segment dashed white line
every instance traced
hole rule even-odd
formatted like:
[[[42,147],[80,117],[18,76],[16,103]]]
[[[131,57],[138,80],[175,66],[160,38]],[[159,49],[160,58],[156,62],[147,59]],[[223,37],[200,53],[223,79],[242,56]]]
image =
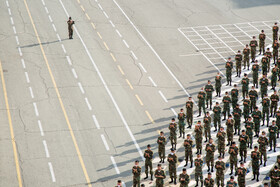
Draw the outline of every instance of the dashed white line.
[[[66,53],[66,48],[65,50],[64,44],[61,44],[62,50],[63,48],[64,53]]]
[[[16,30],[15,26],[12,27],[13,29],[14,34],[18,33],[16,31]]]
[[[97,120],[96,116],[94,115],[92,115],[93,120],[98,130],[99,128],[100,130],[100,126],[98,121]]]
[[[48,16],[50,21],[50,22],[54,22],[53,21],[50,15]]]
[[[129,46],[125,40],[124,39],[122,40],[126,47],[129,48]]]
[[[45,149],[46,157],[49,158],[50,157],[48,149],[47,144],[45,140],[43,140],[43,144]]]
[[[109,17],[104,10],[103,13],[108,20]]]
[[[115,168],[117,174],[120,174],[120,172],[115,161],[113,156],[111,156],[111,160]]]
[[[118,29],[115,30],[119,36],[120,37],[122,37],[121,33],[118,31]]]
[[[56,182],[55,175],[54,174],[53,167],[51,162],[48,162],[49,168],[51,174],[52,180],[52,182]]]
[[[109,21],[112,26],[112,27],[116,27],[115,26],[111,20],[109,20]]]
[[[22,56],[22,52],[20,47],[18,47],[19,55]]]
[[[45,6],[45,10],[48,15],[49,13],[47,6],[46,8]]]
[[[102,10],[103,10],[102,6],[98,3],[99,8]]]
[[[27,72],[25,72],[26,79],[27,83],[31,83],[30,82],[29,76]]]
[[[6,4],[8,8],[9,6],[9,2],[6,0]]]
[[[156,84],[151,77],[150,76],[148,77],[151,82],[155,88],[156,87],[158,86]]]
[[[161,91],[160,90],[158,91],[161,96],[165,102],[169,102],[168,101]]]
[[[69,65],[72,65],[71,60],[69,56],[66,56],[66,58],[68,62]]]
[[[19,45],[19,41],[18,36],[15,36],[16,41],[17,45]]]
[[[78,77],[76,72],[74,68],[72,68],[72,72],[75,78],[77,79]]]
[[[109,151],[109,147],[106,140],[104,135],[102,134],[101,133],[101,138],[107,151]]]
[[[26,68],[24,59],[21,59],[22,65],[24,69]]]
[[[89,102],[87,97],[86,96],[85,101],[87,105],[89,110],[90,110],[91,112],[92,108]]]
[[[83,88],[81,83],[79,82],[78,81],[78,85],[82,93],[84,94],[85,92]]]
[[[147,73],[146,69],[144,67],[140,62],[139,65],[145,73]]]
[[[177,114],[176,111],[172,108],[170,108],[173,113],[175,116],[176,118]]]
[[[42,121],[38,120],[38,124],[40,131],[41,136],[44,136],[44,133],[41,122]]]
[[[60,38],[59,34],[56,34],[57,37],[60,42],[61,42],[61,38]]]
[[[38,107],[37,109],[37,105],[34,101],[33,104],[36,117],[37,116],[39,116]]]
[[[54,24],[52,24],[52,26],[55,32],[57,32],[56,28]]]
[[[10,8],[8,8],[8,12],[11,17],[11,12]]]
[[[45,6],[45,4],[44,0],[41,0],[43,5]]]
[[[137,56],[135,55],[133,51],[130,51],[132,55],[135,60],[138,60]]]
[[[34,96],[32,88],[33,87],[29,87],[29,91],[30,91],[31,98],[34,98]]]
[[[14,25],[14,21],[12,17],[10,17],[11,24]]]

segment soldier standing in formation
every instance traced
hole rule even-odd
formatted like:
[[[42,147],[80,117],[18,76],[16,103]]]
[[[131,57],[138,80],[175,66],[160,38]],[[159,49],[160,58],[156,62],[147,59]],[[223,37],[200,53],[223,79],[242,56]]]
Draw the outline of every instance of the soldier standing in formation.
[[[226,86],[230,85],[231,86],[232,79],[232,75],[233,63],[231,60],[231,57],[229,57],[227,62],[226,63],[225,67],[226,69],[226,73],[227,85]]]
[[[201,154],[198,154],[196,159],[195,160],[195,173],[196,187],[198,186],[199,179],[200,179],[201,185],[201,187],[203,187],[203,171],[202,173],[203,160],[201,158]]]
[[[192,97],[189,97],[187,102],[186,103],[186,112],[187,116],[186,114],[188,126],[187,128],[190,128],[190,130],[193,122],[193,104]]]
[[[117,186],[114,187],[122,187],[122,181],[120,180],[117,181]]]
[[[259,180],[259,164],[260,166],[259,162],[261,157],[260,151],[259,153],[258,148],[256,145],[254,148],[254,151],[251,152],[252,164],[253,174],[254,176],[252,180],[255,180],[255,178],[258,183]]]
[[[153,154],[153,150],[152,152],[151,147],[149,143],[147,146],[147,151],[146,149],[144,153],[145,163],[145,171],[146,177],[143,179],[147,179],[148,177],[148,168],[150,168],[151,181],[152,179],[153,181],[153,168],[152,164]]]
[[[244,78],[242,78],[242,89],[243,99],[245,99],[245,96],[249,94],[248,93],[249,87],[248,89],[249,83],[249,77],[248,79],[246,72],[244,75]]]
[[[265,42],[266,36],[263,29],[262,31],[261,29],[261,33],[259,35],[259,55],[261,55],[262,50],[264,55],[265,51]]]
[[[251,54],[251,58],[253,63],[255,61],[256,51],[256,47],[257,49],[258,44],[256,40],[256,38],[257,37],[253,36],[251,41],[250,42],[250,46],[251,50],[250,48]]]
[[[276,85],[277,81],[277,77],[279,76],[279,69],[277,65],[277,63],[274,68],[273,68],[271,72],[272,72],[271,81],[271,85],[273,90],[275,90]]]
[[[208,107],[210,104],[210,109],[212,109],[212,93],[214,90],[213,85],[212,85],[210,80],[208,80],[208,84],[206,86],[205,84],[206,98],[206,108],[208,108]],[[209,105],[208,106],[208,103],[209,101]]]
[[[157,169],[155,170],[156,186],[157,187],[163,187],[164,185],[164,180],[166,177],[164,170],[162,170],[161,165],[162,164],[158,164],[157,167]]]
[[[220,186],[220,183],[222,187],[224,186],[224,176],[225,164],[222,159],[224,157],[219,156],[218,159],[220,159],[216,162],[215,166],[216,170],[216,182],[218,187]]]
[[[252,66],[252,71],[253,71],[252,75],[253,79],[253,84],[257,89],[258,87],[258,79],[259,73],[258,75],[259,67],[258,60],[255,60]]]
[[[269,60],[266,54],[262,57],[261,61],[262,65],[262,74],[267,74],[269,70],[268,71]]]
[[[250,100],[251,106],[250,104],[250,108],[251,114],[253,110],[256,106],[256,103],[258,99],[258,92],[256,91],[254,86],[251,87],[253,88],[249,91],[248,95],[249,93]]]
[[[202,89],[201,87],[201,91],[198,93],[198,97],[197,95],[199,102],[198,100],[199,114],[197,117],[200,117],[201,115],[201,109],[203,109],[204,115],[206,114],[205,107],[205,100],[206,94],[203,87]]]
[[[274,40],[273,47],[273,54],[274,64],[275,64],[278,58],[278,53],[279,45],[278,40]]]
[[[73,39],[73,26],[75,23],[70,16],[67,22],[68,26],[69,39]]]
[[[159,163],[164,163],[165,157],[165,151],[166,139],[164,135],[164,133],[165,132],[161,131],[157,141],[158,145],[158,152],[160,159],[161,159]]]
[[[192,168],[193,164],[193,155],[192,150],[193,140],[191,139],[191,135],[189,134],[188,133],[187,138],[188,139],[184,140],[185,154],[185,158],[186,164],[184,166],[185,168],[188,164],[188,160],[190,160],[191,164],[190,168]]]
[[[214,115],[214,126],[215,128],[214,132],[218,131],[217,130],[217,125],[220,130],[221,125],[221,113],[222,109],[219,104],[219,102],[216,102],[216,104],[213,109]]]
[[[249,70],[249,65],[250,67],[249,63],[250,65],[249,60],[250,49],[248,44],[247,43],[244,49],[243,48],[244,62],[244,71],[246,69],[246,65],[248,70]]]
[[[245,121],[247,121],[249,117],[250,110],[251,104],[251,102],[248,95],[247,95],[245,100],[243,100],[243,113]]]
[[[202,146],[203,130],[203,128],[201,124],[201,120],[200,122],[199,120],[195,126],[195,138],[197,151],[196,154],[200,153],[201,155]]]
[[[133,179],[133,187],[140,187],[140,183],[141,167],[139,165],[139,161],[137,160],[136,159],[135,164],[132,169]]]
[[[236,171],[237,167],[237,162],[238,148],[235,143],[236,142],[232,142],[232,145],[230,147],[228,153],[229,151],[230,157],[230,167],[231,171],[230,175],[234,174],[233,173],[233,168],[234,166]]]
[[[266,151],[268,143],[268,139],[267,139],[265,131],[262,131],[262,133],[258,140],[259,146],[259,150],[261,155],[260,160],[260,165],[262,165],[262,158],[264,158],[264,166],[263,164],[264,168],[266,165],[267,157],[267,153]]]
[[[214,187],[215,182],[214,181],[212,178],[212,174],[210,173],[208,173],[208,177],[206,179],[205,177],[204,183],[205,187]]]
[[[206,139],[205,141],[206,143],[209,137],[210,140],[211,136],[211,117],[209,112],[207,112],[206,115],[203,120],[204,124],[204,131],[205,139]]]
[[[239,49],[235,57],[236,63],[236,69],[237,73],[236,77],[240,77],[241,73],[242,59],[242,55],[240,51]]]
[[[277,40],[278,38],[278,31],[279,29],[277,25],[277,23],[276,21],[272,29],[273,35],[273,41]]]
[[[225,92],[225,96],[223,98],[223,105],[224,103],[223,109],[224,119],[222,120],[226,120],[226,115],[227,113],[229,117],[230,113],[230,107],[231,99],[228,94],[228,92]]]
[[[225,143],[226,133],[224,132],[224,128],[222,127],[220,127],[220,129],[216,136],[217,136],[218,140],[218,149],[219,157],[220,155],[223,159],[224,158],[225,150]]]
[[[219,72],[218,72],[216,77],[215,78],[215,83],[216,97],[219,97],[217,96],[221,97],[221,94],[220,96],[221,92],[221,88],[222,84],[221,81],[222,77],[221,77]]]
[[[233,133],[234,129],[233,131],[234,124],[234,122],[235,124],[234,119],[233,120],[231,115],[230,113],[229,117],[226,122],[227,132],[226,130],[228,143],[227,145],[228,147],[233,140]]]
[[[253,137],[259,137],[260,125],[262,117],[262,115],[261,110],[260,112],[258,108],[256,105],[254,112],[252,113],[254,125],[255,129],[254,127],[255,132],[255,136]]]
[[[279,97],[276,90],[274,90],[274,92],[270,97],[271,102],[270,109],[271,114],[270,117],[275,117],[277,108],[278,108]]]
[[[173,181],[176,186],[177,173],[176,175],[177,167],[177,154],[176,156],[175,151],[172,147],[171,149],[171,153],[168,155],[169,169],[169,173],[171,180],[169,183],[173,183]]]
[[[261,90],[261,97],[263,98],[266,93],[267,95],[267,89],[269,82],[266,76],[266,74],[264,74],[262,78],[261,78],[259,82],[260,82]]]
[[[272,56],[272,51],[271,53],[270,48],[267,48],[266,52],[265,53],[267,56],[269,60],[269,64],[270,64]]]
[[[183,134],[183,138],[185,138],[185,122],[186,114],[185,116],[184,111],[185,110],[181,109],[179,115],[178,113],[178,117],[177,117],[179,121],[179,131],[180,135],[179,138],[182,137],[182,133]]]
[[[216,147],[213,143],[213,139],[210,138],[209,141],[209,143],[207,144],[205,149],[206,153],[206,161],[208,168],[208,173],[210,170],[210,162],[211,164],[211,172],[213,172],[214,162],[214,157],[215,147]]]
[[[272,124],[273,125],[269,126],[269,139],[270,149],[269,151],[273,150],[272,149],[272,145],[274,149],[274,152],[276,152],[276,133],[278,132],[278,128],[277,128],[275,120],[274,121],[273,119]]]
[[[229,181],[227,181],[227,183],[226,187],[237,187],[237,184],[235,180],[234,182],[234,176],[231,176]]]
[[[234,109],[235,108],[238,101],[239,91],[236,84],[234,84],[234,88],[231,90],[231,94],[232,108]]]
[[[241,159],[240,162],[244,161],[246,163],[247,153],[247,145],[249,138],[247,134],[246,136],[246,131],[244,130],[242,130],[242,134],[239,137],[240,146],[239,147],[240,155]],[[243,159],[244,157],[244,160]]]
[[[274,166],[274,169],[270,170],[270,174],[269,175],[271,179],[271,186],[275,187],[279,187],[280,175],[280,171],[277,166]]]
[[[262,110],[263,118],[263,126],[265,122],[265,118],[267,121],[267,128],[269,124],[269,114],[270,104],[270,100],[267,95],[268,94],[264,94],[264,97],[262,101],[263,112]]]
[[[240,131],[241,121],[242,111],[239,107],[239,104],[237,104],[233,111],[234,121],[235,121],[234,126],[235,131],[234,135],[238,134],[239,135],[240,135]]]
[[[246,177],[247,170],[244,166],[244,162],[241,162],[240,165],[241,166],[237,168],[238,182],[238,186],[241,187],[245,187],[246,185],[246,181],[245,177]]]
[[[277,134],[277,138],[279,138],[280,124],[280,107],[279,110],[276,111],[276,125],[278,129]]]
[[[254,121],[253,123],[252,119],[250,115],[247,122],[245,122],[246,134],[248,135],[249,139],[250,140],[246,143],[248,143],[248,148],[249,146],[251,150],[252,149],[253,137]]]
[[[180,187],[188,187],[188,186],[190,179],[190,178],[186,171],[186,168],[183,168],[182,172],[179,176]]]
[[[169,138],[171,142],[172,148],[174,148],[176,151],[177,137],[177,123],[176,125],[175,120],[173,117],[172,120],[170,124],[169,123],[170,136]]]

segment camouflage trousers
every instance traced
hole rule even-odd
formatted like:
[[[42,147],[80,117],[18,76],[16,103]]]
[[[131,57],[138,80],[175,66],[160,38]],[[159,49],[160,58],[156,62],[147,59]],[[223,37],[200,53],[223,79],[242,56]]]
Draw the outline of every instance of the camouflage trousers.
[[[266,119],[268,125],[269,123],[269,108],[263,108],[262,115],[263,113],[263,119],[262,117],[264,123],[265,119]]]
[[[276,86],[277,81],[277,77],[272,77],[271,80],[271,84],[272,88],[275,88]]]
[[[240,76],[241,72],[241,60],[240,62],[236,62],[236,70],[237,74],[239,74]]]
[[[252,74],[253,78],[253,85],[256,87],[258,87],[258,72],[253,72],[253,76]]]
[[[253,62],[255,59],[256,53],[256,49],[252,48],[254,49],[251,49],[251,58]]]
[[[160,159],[165,159],[165,146],[159,146],[158,148],[158,152]]]
[[[249,62],[249,56],[247,57],[245,57],[243,61],[244,70],[246,67],[246,65],[248,69],[250,65]]]
[[[259,171],[260,167],[259,166],[259,162],[258,161],[256,162],[252,161],[252,166],[253,174],[259,175]]]
[[[255,125],[254,130],[256,134],[260,132],[260,122],[259,121],[255,123]]]
[[[261,158],[260,158],[262,162],[262,158],[264,157],[264,162],[268,161],[267,160],[267,154],[266,149],[262,150],[263,149],[259,148],[260,150]]]
[[[241,119],[240,118],[238,119],[234,119],[235,121],[234,127],[236,131],[237,130],[240,131]]]
[[[236,106],[238,102],[238,98],[232,98],[232,108],[234,109]]]
[[[245,99],[245,96],[248,95],[248,89],[246,88],[242,88],[243,99]]]
[[[189,112],[187,112],[187,121],[188,125],[190,125],[191,126],[193,122],[193,113]]]
[[[171,135],[169,138],[171,142],[171,144],[177,144],[177,136],[175,135]]]
[[[185,151],[185,160],[187,163],[189,159],[192,164],[193,160],[193,155],[192,151]]]
[[[216,86],[215,88],[217,96],[218,95],[222,94],[221,93],[221,87],[220,86]]]
[[[242,177],[238,177],[238,187],[245,187],[246,186],[245,183],[245,176],[244,178]]]
[[[225,154],[225,142],[219,142],[218,145],[218,153],[221,154]]]
[[[253,134],[251,133],[247,133],[247,134],[249,138],[247,139],[250,141],[246,142],[252,144],[253,142]]]
[[[202,108],[205,116],[206,113],[205,106],[205,102],[200,102],[198,103],[199,111],[200,116],[201,114],[201,110]]]
[[[203,173],[201,172],[195,172],[195,180],[198,181],[199,181],[200,178],[200,182],[203,182]]]
[[[223,187],[224,185],[224,174],[222,173],[218,173],[217,171],[216,176],[216,182],[217,186],[221,186],[220,185]]]
[[[271,179],[271,187],[279,187],[279,180],[275,180]]]
[[[254,99],[250,99],[251,103],[250,110],[252,114],[253,109],[256,107],[256,100]]]
[[[206,103],[207,107],[209,102],[211,108],[212,104],[212,93],[210,94],[211,93],[207,94],[206,99]]]
[[[185,123],[183,122],[179,122],[179,131],[180,135],[183,134],[185,134]]]
[[[146,158],[145,165],[145,174],[148,175],[148,169],[150,169],[150,175],[153,175],[153,170],[152,161],[151,160],[147,160]]]
[[[232,171],[234,166],[236,171],[237,168],[237,157],[233,157],[233,159],[230,155],[230,168]]]
[[[133,187],[140,187],[140,176],[134,176],[133,179]]]
[[[261,97],[263,98],[266,93],[267,95],[267,87],[265,88],[261,88]]]
[[[177,171],[176,167],[177,168],[175,163],[173,164],[169,163],[169,172],[170,178],[175,179],[177,178],[176,169]]]
[[[269,137],[269,142],[271,148],[273,146],[275,149],[276,145],[276,137],[275,136],[273,137]]]
[[[214,167],[214,154],[209,155],[208,153],[206,156],[206,163],[208,167],[209,167],[211,163],[211,167]]]
[[[221,117],[217,118],[218,117],[214,117],[214,126],[216,129],[218,125],[219,130],[221,126]]]
[[[202,138],[198,138],[194,139],[196,140],[196,148],[198,149],[202,149]]]
[[[278,106],[278,103],[276,102],[277,103],[273,102],[272,101],[270,108],[270,110],[271,114],[275,114]]]
[[[247,158],[247,147],[243,148],[240,148],[239,151],[241,157],[243,157]]]
[[[156,187],[164,187],[164,183],[163,179],[157,178],[156,181]]]
[[[265,53],[265,42],[264,41],[260,41],[259,44],[259,48],[260,54],[261,52]]]
[[[206,139],[209,138],[210,140],[211,136],[211,127],[208,127],[204,129],[204,134]],[[208,125],[211,126],[211,124]]]
[[[227,131],[227,138],[228,142],[231,141],[233,141],[233,130],[231,129],[227,129],[226,133]]]

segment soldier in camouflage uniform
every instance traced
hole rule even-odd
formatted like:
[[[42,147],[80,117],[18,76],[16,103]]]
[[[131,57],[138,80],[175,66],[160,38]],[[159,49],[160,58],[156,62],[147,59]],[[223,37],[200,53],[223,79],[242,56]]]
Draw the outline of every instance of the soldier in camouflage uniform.
[[[221,88],[222,84],[221,81],[222,77],[221,77],[219,72],[218,72],[216,77],[215,78],[215,83],[216,97],[218,96],[221,97],[220,93],[221,95]]]
[[[253,88],[249,91],[249,95],[251,103],[250,110],[252,114],[253,110],[256,106],[256,102],[258,99],[258,92],[256,91],[254,86],[251,87]]]
[[[229,151],[230,157],[230,167],[231,171],[230,175],[234,174],[233,173],[233,168],[235,165],[235,171],[237,168],[237,162],[238,148],[235,143],[236,142],[232,142],[232,145],[230,147],[228,153]]]
[[[203,187],[203,171],[202,173],[203,159],[202,161],[201,156],[202,155],[198,154],[196,159],[195,160],[195,173],[196,187],[198,186],[199,179],[200,179],[201,185],[201,187]]]
[[[226,115],[227,113],[229,117],[230,111],[230,107],[231,99],[228,94],[228,92],[225,92],[225,96],[223,98],[223,105],[224,103],[223,109],[224,119],[222,120],[226,120]]]
[[[274,152],[276,152],[276,133],[278,132],[278,128],[277,128],[275,120],[274,121],[273,119],[272,124],[273,125],[269,126],[269,139],[270,149],[269,151],[273,150],[272,149],[272,145],[274,148]]]
[[[246,186],[245,182],[246,184],[246,180],[245,177],[246,179],[247,170],[244,166],[244,164],[245,163],[241,162],[240,167],[237,168],[238,182],[238,186],[240,187],[244,187]]]
[[[243,113],[245,121],[247,121],[249,116],[250,110],[251,102],[248,95],[247,95],[245,100],[243,100]]]
[[[184,110],[182,109],[180,109],[180,113],[178,113],[177,117],[179,121],[179,131],[180,135],[179,138],[182,137],[182,133],[183,134],[183,138],[185,138],[185,121],[186,115],[184,114]]]
[[[271,179],[271,186],[274,187],[279,187],[280,175],[280,171],[277,166],[273,166],[275,167],[271,170],[270,171],[269,176]]]
[[[190,128],[190,130],[193,122],[193,104],[192,97],[189,97],[187,102],[186,103],[186,114],[188,126],[187,128]]]
[[[191,138],[191,136],[189,133],[187,136],[187,139],[184,140],[185,154],[185,158],[186,164],[184,166],[185,168],[188,164],[188,160],[190,160],[191,164],[190,168],[192,168],[193,164],[193,155],[192,151],[193,141]]]
[[[269,60],[266,53],[265,55],[264,53],[264,58],[263,56],[261,60],[262,66],[262,72],[263,74],[267,74],[269,70],[268,71],[268,66]]]
[[[171,153],[168,155],[169,169],[169,173],[171,180],[169,183],[173,183],[173,181],[176,186],[176,180],[177,176],[176,172],[177,168],[177,154],[176,156],[175,151],[172,147],[171,149]]]
[[[252,114],[253,120],[255,127],[255,136],[253,137],[259,137],[260,128],[261,118],[262,120],[262,115],[261,111],[259,111],[258,107],[255,107],[255,110]]]
[[[227,131],[226,129],[228,143],[227,145],[228,147],[233,140],[233,136],[234,132],[233,134],[234,130],[233,129],[235,121],[234,120],[232,117],[232,115],[229,115],[229,117],[226,122]]]
[[[273,37],[273,41],[278,39],[278,31],[279,29],[277,25],[277,22],[275,22],[273,28],[272,26]]]
[[[256,49],[258,45],[258,41],[257,43],[256,38],[257,37],[253,36],[251,42],[250,40],[250,45],[249,43],[251,50],[250,48],[251,54],[252,63],[255,59],[256,53]]]
[[[277,63],[274,68],[273,68],[271,72],[272,72],[271,81],[271,85],[273,90],[275,90],[276,85],[277,81],[277,76],[279,76],[279,69],[277,65]]]
[[[273,54],[274,64],[275,64],[278,58],[278,53],[279,45],[278,40],[274,40],[272,47],[273,47]]]
[[[244,73],[244,78],[242,78],[242,83],[241,81],[242,85],[242,89],[243,99],[244,100],[246,95],[248,95],[249,85],[249,79],[246,73]]]
[[[151,181],[152,179],[153,181],[153,170],[152,166],[153,152],[151,149],[150,143],[149,145],[148,143],[147,148],[144,153],[145,163],[145,171],[146,177],[143,179],[147,179],[148,177],[148,168],[150,168]]]
[[[158,146],[158,152],[160,159],[161,159],[159,163],[162,163],[160,162],[164,163],[165,155],[165,151],[166,139],[164,135],[164,132],[162,131],[161,130],[160,135],[157,140]]]
[[[252,164],[253,174],[254,176],[252,180],[255,180],[255,177],[257,182],[259,181],[259,163],[261,156],[260,151],[259,153],[258,148],[256,145],[254,148],[254,151],[251,152]]]
[[[136,159],[135,164],[132,169],[133,179],[133,187],[140,187],[140,183],[141,167],[139,165],[139,161],[137,160]]]
[[[236,187],[239,185],[235,182],[237,181],[234,181],[234,176],[231,176],[229,181],[227,181],[226,187]]]
[[[204,124],[204,130],[205,140],[206,138],[205,142],[207,142],[208,137],[210,140],[211,136],[211,117],[208,111],[206,114],[206,115],[203,120]]]
[[[232,79],[232,75],[233,63],[231,60],[231,57],[229,57],[227,62],[226,63],[225,67],[226,69],[226,73],[227,85],[226,86],[230,85],[231,86]]]
[[[277,64],[278,69],[280,66],[280,58],[278,56],[277,63],[275,65]],[[280,80],[279,78],[278,81]],[[280,72],[279,71],[279,73],[280,73]]]
[[[266,93],[267,95],[267,89],[269,82],[266,76],[267,75],[263,75],[263,77],[261,78],[259,82],[260,82],[261,90],[261,97],[263,98]]]
[[[214,125],[215,129],[214,132],[218,131],[217,130],[217,125],[219,129],[221,126],[221,112],[222,108],[220,107],[219,102],[216,102],[216,104],[213,109],[214,117]]]
[[[255,60],[252,66],[252,71],[253,71],[252,75],[253,79],[253,84],[257,89],[258,87],[258,82],[259,68],[258,60]]]
[[[264,53],[266,53],[268,58],[269,58],[269,66],[271,61],[272,55],[272,54],[270,50],[270,48],[267,48],[266,52]]]
[[[242,111],[239,106],[239,104],[237,104],[233,111],[234,121],[235,121],[234,126],[235,131],[234,135],[238,134],[239,135],[240,135],[240,131],[241,121]]]
[[[208,83],[209,84],[205,85],[206,97],[206,108],[208,108],[208,101],[210,105],[210,109],[212,109],[212,93],[214,90],[213,84],[212,86],[210,79],[209,81],[208,79]]]
[[[268,94],[265,94],[263,99],[262,102],[263,111],[262,109],[263,119],[263,126],[265,122],[265,118],[267,121],[267,128],[269,124],[269,114],[270,104],[270,100],[267,95]]]
[[[225,142],[226,134],[223,127],[220,127],[220,129],[216,136],[218,139],[218,151],[220,157],[221,155],[224,159],[225,149]]]
[[[262,165],[262,159],[264,156],[264,166],[263,164],[264,168],[266,165],[267,157],[267,153],[266,151],[268,143],[268,139],[267,139],[265,131],[262,131],[262,133],[258,140],[259,146],[259,150],[261,154],[260,161],[260,165]]]
[[[240,77],[241,73],[242,58],[242,54],[241,53],[239,49],[235,57],[236,63],[236,69],[237,73],[236,77]]]
[[[276,164],[279,169],[280,166],[280,155],[277,155],[277,159]]]
[[[170,124],[169,123],[170,136],[169,138],[171,142],[172,148],[174,148],[176,151],[177,137],[177,123],[176,125],[175,120],[173,117],[172,120]]]
[[[198,98],[199,115],[196,117],[200,117],[201,115],[201,109],[203,109],[204,115],[206,114],[205,107],[205,102],[206,94],[203,87],[202,89],[201,87],[201,90],[198,94],[197,98]]]
[[[249,146],[251,150],[252,149],[253,137],[254,122],[252,120],[251,116],[249,116],[248,120],[245,125],[246,131],[247,136],[248,134],[249,140],[247,143],[248,143],[248,148]]]
[[[162,164],[158,164],[157,169],[155,170],[156,186],[157,187],[163,187],[164,185],[164,180],[166,177],[164,170],[162,170],[161,165]]]
[[[212,179],[212,174],[210,173],[208,173],[208,177],[206,179],[205,177],[204,183],[205,187],[214,187],[215,181],[214,183],[214,179]]]
[[[219,156],[218,159],[220,159],[216,162],[215,166],[216,170],[216,183],[218,187],[220,186],[221,183],[221,187],[225,186],[224,185],[224,178],[225,164],[222,159],[224,157]]]
[[[261,55],[262,50],[264,55],[265,51],[265,42],[266,36],[263,29],[262,31],[261,29],[261,33],[259,35],[259,55]]]
[[[190,179],[190,178],[186,171],[186,168],[183,168],[182,172],[179,176],[180,187],[188,187],[188,186]]]
[[[277,134],[277,138],[279,138],[280,124],[280,107],[276,112],[276,125],[278,129]]]
[[[274,90],[274,92],[270,97],[271,103],[270,110],[271,114],[270,117],[275,117],[277,108],[278,107],[279,97],[276,90]]]
[[[203,130],[203,126],[201,125],[201,121],[198,121],[196,125],[195,126],[195,138],[197,151],[196,154],[200,153],[201,155],[202,146]]]
[[[206,161],[208,168],[208,173],[210,170],[210,163],[211,165],[211,172],[213,172],[214,162],[214,157],[215,147],[216,147],[213,143],[213,138],[212,140],[210,137],[209,142],[206,146],[205,150],[206,152]]]
[[[249,59],[250,49],[248,44],[247,43],[244,49],[243,48],[244,62],[244,71],[246,68],[246,64],[247,66],[248,71],[249,69]]]
[[[241,159],[239,162],[245,161],[244,162],[246,163],[247,153],[247,144],[249,140],[249,138],[247,134],[246,136],[246,131],[244,130],[242,130],[242,134],[239,137],[240,146],[239,147],[239,151]],[[244,157],[244,160],[243,159]]]
[[[231,94],[232,106],[233,110],[235,108],[238,101],[239,90],[238,89],[236,84],[234,84],[234,88],[231,90]]]

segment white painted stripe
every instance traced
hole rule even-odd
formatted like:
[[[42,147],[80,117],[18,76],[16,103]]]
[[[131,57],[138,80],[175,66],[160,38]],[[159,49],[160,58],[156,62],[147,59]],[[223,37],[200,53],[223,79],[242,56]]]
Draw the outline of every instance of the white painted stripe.
[[[26,79],[27,83],[31,83],[30,82],[29,76],[27,72],[25,72]]]
[[[44,0],[41,0],[43,5],[45,6],[45,4]]]
[[[61,42],[61,39],[58,33],[56,35],[59,41]]]
[[[177,115],[176,111],[172,108],[170,108],[173,113],[175,116],[176,118],[177,116]]]
[[[74,68],[72,68],[72,72],[75,78],[77,79],[78,77],[76,72]]]
[[[260,32],[260,30],[250,23],[247,23],[252,27],[257,31]],[[272,41],[274,40],[272,39],[268,36],[266,36],[266,38]]]
[[[113,165],[115,168],[117,174],[120,174],[120,172],[115,161],[113,156],[111,156],[111,160],[113,164]]]
[[[68,62],[69,65],[72,65],[71,60],[69,56],[66,56],[66,58]]]
[[[92,115],[93,120],[98,130],[99,128],[100,130],[100,126],[98,121],[97,120],[96,116],[94,115]]]
[[[116,29],[116,31],[120,38],[121,37],[122,37],[121,33],[117,30],[119,29]]]
[[[45,10],[48,15],[49,13],[47,6],[46,8],[45,6]]]
[[[45,149],[46,157],[49,158],[50,157],[47,145],[47,143],[44,139],[43,142],[43,144]]]
[[[10,17],[11,24],[14,25],[14,21],[12,17]]]
[[[85,92],[83,88],[81,83],[79,82],[78,81],[78,85],[82,93],[84,94]]]
[[[37,105],[34,101],[33,104],[36,116],[39,116],[38,107],[37,109]]]
[[[18,33],[16,31],[16,30],[15,26],[12,27],[13,29],[14,34]]]
[[[52,26],[55,32],[57,32],[56,28],[54,24],[52,24]]]
[[[109,151],[109,147],[106,140],[104,135],[102,134],[101,133],[101,138],[107,151]]]
[[[122,40],[124,44],[125,44],[128,49],[129,47],[129,46],[125,40],[124,39]]]
[[[144,67],[140,62],[139,65],[145,73],[147,73],[146,69]]]
[[[107,12],[103,11],[104,14],[107,19],[110,17],[105,13]]]
[[[48,162],[49,168],[51,175],[52,178],[52,182],[56,182],[55,175],[53,169],[52,163],[50,162]]]
[[[130,51],[132,55],[135,60],[138,60],[137,56],[135,55],[133,51]]]
[[[20,47],[18,47],[18,51],[20,56],[22,56],[22,52]]]
[[[8,8],[9,6],[9,2],[6,0],[6,4]]]
[[[160,90],[158,91],[161,96],[165,102],[169,102],[168,101],[161,91]]]
[[[232,37],[242,45],[245,45],[243,43],[234,36],[222,26],[220,24],[220,27]]]
[[[50,15],[48,16],[50,21],[50,22],[54,22],[53,21]]]
[[[87,105],[89,110],[90,110],[91,112],[92,108],[89,102],[87,97],[86,96],[85,101]]]
[[[155,88],[156,87],[158,86],[156,84],[151,77],[150,76],[148,77],[151,82]]]
[[[112,26],[112,27],[116,27],[115,26],[111,20],[109,20],[109,21]]]
[[[40,130],[41,136],[44,136],[44,133],[41,122],[42,121],[38,120],[38,125]]]
[[[65,50],[64,44],[61,44],[62,50],[63,48],[64,53],[66,53],[66,48]]]
[[[22,65],[24,69],[26,68],[24,59],[21,59]]]
[[[122,182],[122,186],[125,187],[126,187],[126,186],[125,182]]]
[[[17,45],[19,45],[19,40],[17,34],[15,37]]]
[[[31,98],[34,98],[34,96],[32,88],[33,87],[29,87],[29,91],[30,91]]]
[[[102,10],[103,10],[102,6],[98,3],[99,8]]]
[[[11,17],[12,14],[10,8],[8,8],[8,12]]]

